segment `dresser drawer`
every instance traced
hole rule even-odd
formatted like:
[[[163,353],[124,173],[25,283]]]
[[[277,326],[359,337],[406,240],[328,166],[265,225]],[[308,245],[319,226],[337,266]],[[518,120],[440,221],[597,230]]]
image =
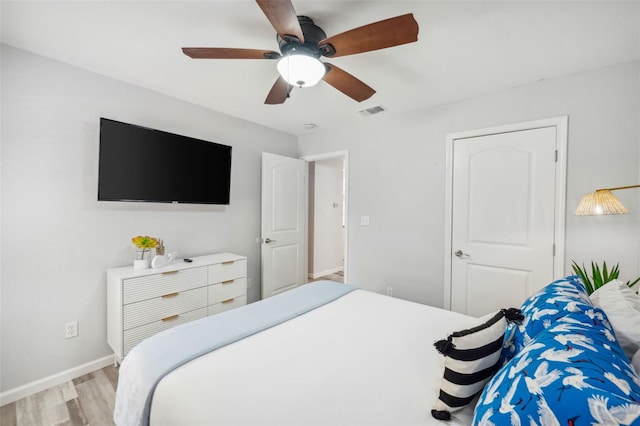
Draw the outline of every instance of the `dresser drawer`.
[[[246,295],[246,278],[237,278],[239,279],[228,280],[221,283],[210,285],[208,295],[208,304],[211,305],[233,298]]]
[[[246,296],[242,296],[226,300],[216,304],[208,306],[208,315],[213,315],[242,306],[246,305]]]
[[[165,320],[160,320],[131,329],[124,331],[124,356],[136,345],[145,339],[159,332],[173,327],[177,325],[189,322],[201,318],[206,317],[208,313],[208,309],[206,307],[178,315],[174,317],[170,317]]]
[[[123,280],[123,304],[127,304],[158,297],[167,294],[189,290],[207,285],[207,265],[201,267],[179,270],[132,278]]]
[[[240,260],[232,261],[211,265],[209,267],[209,284],[213,284],[233,279],[246,277],[247,263],[246,259],[242,259]]]
[[[195,289],[167,294],[159,297],[125,305],[123,313],[124,315],[123,329],[126,330],[169,317],[176,314],[180,314],[202,308],[207,306],[207,287],[202,287]]]

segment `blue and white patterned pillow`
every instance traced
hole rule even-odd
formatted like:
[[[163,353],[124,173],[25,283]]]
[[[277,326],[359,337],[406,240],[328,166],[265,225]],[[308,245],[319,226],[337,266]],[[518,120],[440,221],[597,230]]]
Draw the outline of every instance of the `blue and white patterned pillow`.
[[[554,281],[527,299],[520,308],[524,319],[521,324],[509,324],[505,332],[505,341],[502,357],[505,363],[519,352],[533,339],[540,333],[555,323],[561,318],[571,313],[580,313],[594,308],[584,286],[577,276],[570,276],[565,278]]]
[[[540,333],[487,383],[475,409],[474,424],[485,426],[510,424],[533,425],[557,424],[564,425],[640,425],[640,379],[631,366],[618,343],[604,312],[596,307],[582,312],[572,312],[560,318],[545,330]]]

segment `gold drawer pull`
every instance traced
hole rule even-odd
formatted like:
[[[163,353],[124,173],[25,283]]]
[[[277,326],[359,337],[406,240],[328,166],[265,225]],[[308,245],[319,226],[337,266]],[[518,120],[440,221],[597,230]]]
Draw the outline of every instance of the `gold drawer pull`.
[[[169,298],[174,297],[179,295],[179,292],[175,292],[173,293],[167,294],[160,296],[163,298]]]
[[[167,275],[176,274],[180,271],[179,270],[176,270],[172,271],[162,272],[162,275]]]
[[[234,263],[236,261],[225,261],[227,262],[222,262],[222,265],[229,265]]]
[[[165,322],[173,320],[179,318],[179,315],[175,314],[177,315],[173,315],[162,319],[163,322]]]
[[[223,304],[227,304],[232,302],[236,299],[234,298],[230,298],[232,299],[228,299],[221,302]]]
[[[226,285],[224,284],[230,284],[234,282],[234,281],[232,278],[231,280],[224,281],[220,284]]]

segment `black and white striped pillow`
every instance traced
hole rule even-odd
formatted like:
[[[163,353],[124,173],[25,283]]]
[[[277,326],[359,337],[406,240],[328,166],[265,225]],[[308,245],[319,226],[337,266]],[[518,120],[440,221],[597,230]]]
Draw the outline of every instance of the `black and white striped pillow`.
[[[519,321],[523,319],[519,309],[512,308],[501,310],[484,323],[473,328],[452,333],[446,339],[438,341],[434,345],[439,352],[445,356],[445,368],[438,398],[432,410],[432,416],[437,419],[444,420],[450,419],[450,413],[463,408],[471,402],[498,369],[507,321]]]

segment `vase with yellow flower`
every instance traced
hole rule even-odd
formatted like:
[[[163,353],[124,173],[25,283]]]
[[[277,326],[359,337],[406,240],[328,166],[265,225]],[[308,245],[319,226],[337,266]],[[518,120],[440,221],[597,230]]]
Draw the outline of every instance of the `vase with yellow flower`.
[[[134,260],[134,269],[147,269],[150,267],[151,257],[151,249],[155,248],[158,244],[158,240],[155,238],[147,236],[137,236],[132,238],[132,242],[136,248],[136,256]]]

